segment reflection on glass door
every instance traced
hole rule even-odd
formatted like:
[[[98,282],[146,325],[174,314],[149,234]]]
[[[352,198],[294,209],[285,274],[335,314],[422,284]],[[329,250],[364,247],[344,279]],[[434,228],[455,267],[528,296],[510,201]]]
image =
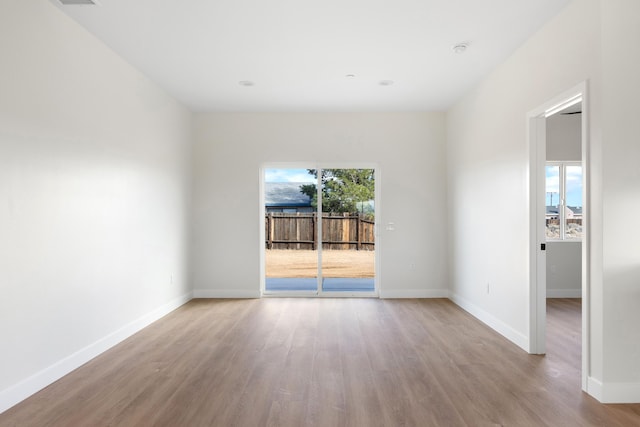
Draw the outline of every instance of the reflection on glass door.
[[[317,239],[318,229],[316,209],[310,192],[316,188],[316,177],[306,169],[279,168],[281,169],[266,169],[264,178],[265,228],[265,292],[288,291],[318,291],[318,246]]]
[[[375,203],[375,174],[373,169],[322,169],[321,173],[322,221],[322,250],[321,254],[322,292],[373,292],[375,276]]]

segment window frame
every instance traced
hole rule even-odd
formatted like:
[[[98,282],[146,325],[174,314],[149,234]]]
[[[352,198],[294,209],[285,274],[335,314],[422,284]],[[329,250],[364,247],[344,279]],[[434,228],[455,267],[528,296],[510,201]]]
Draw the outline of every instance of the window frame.
[[[559,183],[558,187],[559,193],[558,210],[559,230],[560,238],[547,238],[546,240],[550,242],[582,242],[583,237],[571,238],[567,238],[566,231],[566,215],[567,203],[566,205],[567,176],[566,171],[567,167],[580,167],[582,180],[581,184],[584,188],[584,169],[581,161],[545,161],[545,176],[546,174],[546,168],[550,166],[558,167],[558,175]],[[584,202],[583,203],[582,209],[584,212]],[[546,176],[545,178],[545,188],[546,186]],[[546,195],[545,197],[545,206],[546,204]]]

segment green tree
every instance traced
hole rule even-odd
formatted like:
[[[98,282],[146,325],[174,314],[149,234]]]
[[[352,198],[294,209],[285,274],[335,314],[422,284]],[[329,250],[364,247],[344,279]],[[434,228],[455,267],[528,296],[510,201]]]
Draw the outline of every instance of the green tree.
[[[321,178],[322,186],[322,211],[332,213],[365,213],[368,202],[374,199],[375,178],[373,169],[322,169],[322,174]],[[317,189],[316,184],[305,184],[300,187],[300,191],[311,198],[313,207],[317,209]],[[315,169],[308,169],[308,173],[312,175],[317,179],[319,172]]]

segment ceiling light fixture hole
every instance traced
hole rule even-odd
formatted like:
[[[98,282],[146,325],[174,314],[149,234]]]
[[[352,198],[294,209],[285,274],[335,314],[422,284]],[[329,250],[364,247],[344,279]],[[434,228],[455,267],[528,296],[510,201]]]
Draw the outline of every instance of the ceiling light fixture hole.
[[[465,52],[468,48],[469,47],[469,43],[467,42],[463,42],[457,44],[452,47],[453,52],[457,54],[461,54]]]

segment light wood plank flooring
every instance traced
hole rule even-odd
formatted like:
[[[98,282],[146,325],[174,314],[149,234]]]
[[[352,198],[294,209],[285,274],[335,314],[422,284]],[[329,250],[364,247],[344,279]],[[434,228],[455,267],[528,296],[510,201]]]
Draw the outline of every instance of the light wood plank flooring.
[[[580,391],[580,300],[549,300],[548,356],[530,356],[447,300],[307,299],[263,299],[255,300],[194,300],[0,416],[0,426],[429,426],[640,426],[640,405],[603,405]]]

